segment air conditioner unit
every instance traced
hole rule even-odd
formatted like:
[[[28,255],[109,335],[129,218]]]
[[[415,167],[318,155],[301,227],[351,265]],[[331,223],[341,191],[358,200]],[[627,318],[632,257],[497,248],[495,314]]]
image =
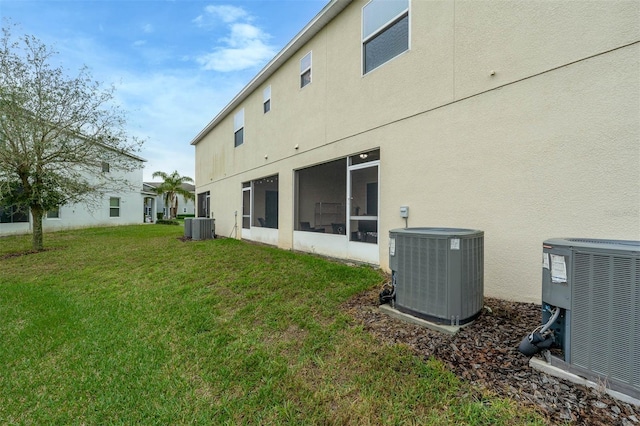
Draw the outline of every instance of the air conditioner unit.
[[[550,327],[554,334],[555,346],[562,350],[552,353],[551,364],[603,384],[610,388],[640,399],[640,241],[599,240],[571,238],[546,240],[543,244],[542,292],[543,312],[542,319],[545,324],[552,320],[551,312],[558,308],[560,313]]]
[[[191,225],[192,229],[191,238],[194,240],[203,240],[215,238],[215,220],[208,218],[193,218]]]
[[[445,324],[460,325],[470,322],[477,317],[483,306],[483,279],[484,275],[483,250],[483,231],[453,228],[407,228],[390,230],[389,260],[395,287],[395,306],[399,311],[434,322]]]
[[[192,236],[192,222],[193,218],[185,218],[184,221],[184,237],[187,238],[191,238]]]

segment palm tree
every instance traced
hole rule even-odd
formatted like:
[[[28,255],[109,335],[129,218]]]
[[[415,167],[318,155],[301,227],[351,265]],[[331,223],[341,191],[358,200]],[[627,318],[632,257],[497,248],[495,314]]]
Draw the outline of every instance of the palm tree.
[[[193,193],[183,188],[183,183],[194,183],[193,179],[187,176],[180,176],[177,171],[177,170],[170,174],[160,171],[153,172],[152,178],[160,177],[164,180],[159,186],[155,188],[155,192],[163,196],[164,202],[168,212],[170,219],[176,218],[178,202],[178,196],[182,195],[185,201],[196,199]]]

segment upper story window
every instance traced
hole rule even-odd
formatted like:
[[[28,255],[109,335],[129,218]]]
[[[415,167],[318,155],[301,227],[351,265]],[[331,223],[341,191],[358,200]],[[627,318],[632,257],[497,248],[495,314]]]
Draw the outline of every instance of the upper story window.
[[[271,86],[269,86],[264,89],[263,94],[263,112],[266,113],[270,111],[271,106]]]
[[[300,87],[302,88],[311,83],[312,56],[312,52],[308,52],[300,61]]]
[[[244,140],[244,108],[235,114],[234,119],[234,146],[237,147],[243,144]]]
[[[363,19],[362,27],[363,31],[362,37],[363,49],[363,74],[367,73],[409,49],[409,0],[372,0],[363,7],[362,15]]]
[[[109,163],[105,162],[101,162],[101,166],[103,174],[104,173],[108,173],[110,170]]]

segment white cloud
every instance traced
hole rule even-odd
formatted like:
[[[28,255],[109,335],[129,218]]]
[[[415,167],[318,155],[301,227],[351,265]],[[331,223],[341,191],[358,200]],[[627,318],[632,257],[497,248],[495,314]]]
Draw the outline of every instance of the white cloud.
[[[239,23],[231,25],[231,33],[229,37],[222,38],[221,41],[225,42],[232,47],[240,47],[247,43],[251,42],[251,41],[269,38],[269,36],[264,34],[260,29],[252,25]]]
[[[274,47],[264,42],[271,37],[263,33],[259,28],[248,24],[233,24],[231,28],[231,35],[220,40],[227,46],[216,48],[213,52],[200,56],[195,60],[202,65],[205,70],[212,70],[220,72],[226,72],[242,70],[263,64],[274,56],[276,52]]]
[[[221,72],[239,71],[264,64],[275,55],[276,51],[275,47],[267,43],[271,36],[254,25],[250,24],[252,17],[241,8],[233,6],[209,6],[204,9],[210,17],[217,17],[227,24],[229,34],[218,41],[224,45],[215,47],[213,51],[196,57],[196,62],[202,65],[203,69]],[[201,15],[193,21],[203,27],[205,19]]]
[[[211,26],[220,21],[224,23],[232,23],[242,19],[242,20],[251,21],[252,19],[246,11],[239,7],[228,5],[210,5],[205,8],[205,15],[200,15],[192,21],[201,27]]]
[[[142,28],[143,32],[148,33],[152,33],[154,31],[154,27],[150,24],[144,24]]]

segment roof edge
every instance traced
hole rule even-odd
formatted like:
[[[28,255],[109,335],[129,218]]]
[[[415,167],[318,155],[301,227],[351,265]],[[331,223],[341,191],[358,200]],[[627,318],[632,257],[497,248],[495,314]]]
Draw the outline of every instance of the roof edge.
[[[233,110],[239,105],[254,91],[278,70],[280,66],[292,57],[294,53],[321,31],[326,25],[349,5],[354,0],[330,0],[316,16],[252,79],[190,142],[191,145],[196,145],[218,124]]]

